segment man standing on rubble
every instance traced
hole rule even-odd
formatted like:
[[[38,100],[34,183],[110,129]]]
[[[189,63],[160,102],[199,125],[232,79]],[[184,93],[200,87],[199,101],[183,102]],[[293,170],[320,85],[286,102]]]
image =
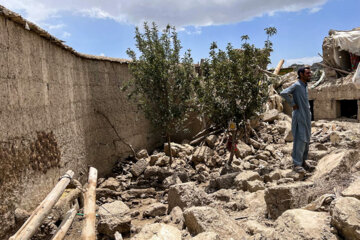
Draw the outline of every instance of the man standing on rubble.
[[[293,109],[292,116],[292,133],[294,138],[292,155],[293,161],[293,167],[295,172],[301,173],[305,173],[307,166],[305,162],[308,156],[309,145],[311,132],[311,115],[309,102],[308,97],[308,91],[307,84],[311,78],[311,71],[309,67],[303,67],[298,70],[298,81],[292,85],[281,92],[280,95],[291,105]]]

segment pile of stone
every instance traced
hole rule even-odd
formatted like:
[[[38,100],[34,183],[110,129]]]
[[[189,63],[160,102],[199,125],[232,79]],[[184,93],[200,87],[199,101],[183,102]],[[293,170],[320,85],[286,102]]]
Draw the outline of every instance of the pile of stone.
[[[292,149],[291,118],[276,109],[271,109],[257,119],[252,120],[249,138],[246,142],[239,139],[237,143],[238,152],[230,166],[227,164],[230,154],[226,147],[227,135],[223,132],[206,136],[199,141],[167,144],[150,154],[144,149],[138,152],[136,158],[123,159],[117,163],[111,176],[98,179],[96,192],[97,204],[97,239],[204,239],[341,239],[360,239],[360,122],[319,121],[313,122],[308,164],[312,169],[305,174],[293,173],[291,155]],[[70,207],[65,203],[55,209],[49,222],[42,233],[47,229],[47,236],[57,229],[56,221]],[[73,225],[65,239],[79,239],[83,216],[77,216]],[[70,203],[73,196],[79,196],[81,187],[67,194]],[[26,214],[19,212],[19,222],[26,219]],[[170,165],[170,152],[174,160]],[[36,239],[43,239],[39,233]]]
[[[208,136],[198,145],[171,143],[171,149],[166,143],[162,151],[156,150],[150,156],[146,150],[139,151],[136,159],[130,159],[119,162],[112,177],[98,180],[97,201],[99,206],[97,223],[98,239],[114,239],[115,235],[128,239],[151,239],[155,236],[159,239],[337,239],[341,237],[347,239],[360,239],[360,190],[359,186],[360,174],[360,132],[352,131],[354,127],[359,128],[359,123],[348,123],[320,121],[312,123],[312,134],[308,164],[314,167],[313,171],[306,174],[299,174],[292,171],[291,153],[292,149],[291,118],[273,108],[262,115],[247,143],[239,139],[237,146],[239,153],[230,166],[231,171],[223,171],[230,154],[226,148],[226,133]],[[170,150],[173,157],[173,162],[170,166]]]

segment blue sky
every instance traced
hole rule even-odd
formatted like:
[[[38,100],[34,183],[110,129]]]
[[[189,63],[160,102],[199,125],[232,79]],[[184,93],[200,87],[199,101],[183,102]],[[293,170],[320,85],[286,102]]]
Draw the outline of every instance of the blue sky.
[[[67,45],[82,53],[120,58],[128,58],[125,52],[127,48],[135,49],[134,34],[135,26],[141,26],[144,21],[154,21],[161,27],[169,23],[176,26],[183,49],[191,49],[193,58],[196,63],[202,58],[207,58],[211,41],[216,41],[220,48],[224,49],[228,42],[232,43],[234,47],[241,47],[240,37],[246,33],[250,38],[250,42],[259,47],[263,46],[266,36],[263,29],[270,26],[277,27],[278,33],[272,38],[274,49],[271,58],[273,67],[281,58],[285,59],[285,66],[294,63],[309,63],[321,60],[317,53],[322,53],[321,46],[324,38],[330,29],[347,30],[360,26],[360,0],[206,0],[134,0],[130,1],[118,0],[64,0],[60,1],[52,0],[0,0],[0,4],[20,14],[25,18],[35,23],[58,38],[65,41]]]

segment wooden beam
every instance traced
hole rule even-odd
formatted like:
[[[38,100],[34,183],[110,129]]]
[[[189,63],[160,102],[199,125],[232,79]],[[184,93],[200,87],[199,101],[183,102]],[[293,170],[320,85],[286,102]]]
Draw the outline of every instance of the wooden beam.
[[[82,240],[95,240],[96,238],[95,223],[96,217],[95,213],[96,209],[96,190],[97,176],[98,172],[96,168],[90,167],[89,173],[88,184],[87,190],[84,197],[84,211],[85,219],[82,231],[82,235],[81,236]]]
[[[273,74],[278,75],[284,62],[284,59],[281,59],[278,64],[273,73]]]
[[[76,200],[75,200],[76,202],[72,209],[69,210],[65,215],[62,222],[54,236],[53,236],[51,240],[63,240],[71,225],[78,211],[79,207],[78,201]]]
[[[34,235],[44,219],[50,212],[52,208],[56,203],[61,196],[64,191],[66,187],[70,182],[74,174],[73,170],[68,170],[65,175],[60,178],[60,180],[53,189],[41,203],[32,213],[31,215],[23,225],[17,232],[16,234],[9,238],[9,240],[28,240]]]
[[[317,63],[320,65],[324,67],[329,68],[342,73],[347,74],[349,74],[352,73],[341,69],[335,68],[322,63]]]

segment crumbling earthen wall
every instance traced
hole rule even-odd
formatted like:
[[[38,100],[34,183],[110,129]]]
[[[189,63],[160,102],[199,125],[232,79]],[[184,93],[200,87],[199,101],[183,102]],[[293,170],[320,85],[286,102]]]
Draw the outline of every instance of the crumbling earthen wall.
[[[314,100],[314,120],[325,119],[334,119],[340,117],[340,106],[338,101],[343,100],[356,100],[358,108],[357,119],[360,120],[360,88],[352,83],[344,84],[332,85],[316,89],[309,90],[309,100]]]
[[[127,156],[130,152],[128,147],[116,139],[114,131],[101,115],[95,113],[94,109],[103,112],[112,121],[122,138],[133,145],[136,150],[142,147],[152,148],[159,138],[154,136],[149,124],[137,110],[136,105],[129,102],[120,89],[121,84],[130,77],[127,63],[115,60],[100,60],[81,56],[55,43],[33,31],[26,30],[24,26],[0,14],[0,214],[1,218],[0,237],[14,225],[14,210],[17,206],[30,211],[43,199],[56,183],[59,177],[69,169],[74,170],[76,179],[86,180],[88,165],[98,168],[100,176],[111,170],[117,158]]]

